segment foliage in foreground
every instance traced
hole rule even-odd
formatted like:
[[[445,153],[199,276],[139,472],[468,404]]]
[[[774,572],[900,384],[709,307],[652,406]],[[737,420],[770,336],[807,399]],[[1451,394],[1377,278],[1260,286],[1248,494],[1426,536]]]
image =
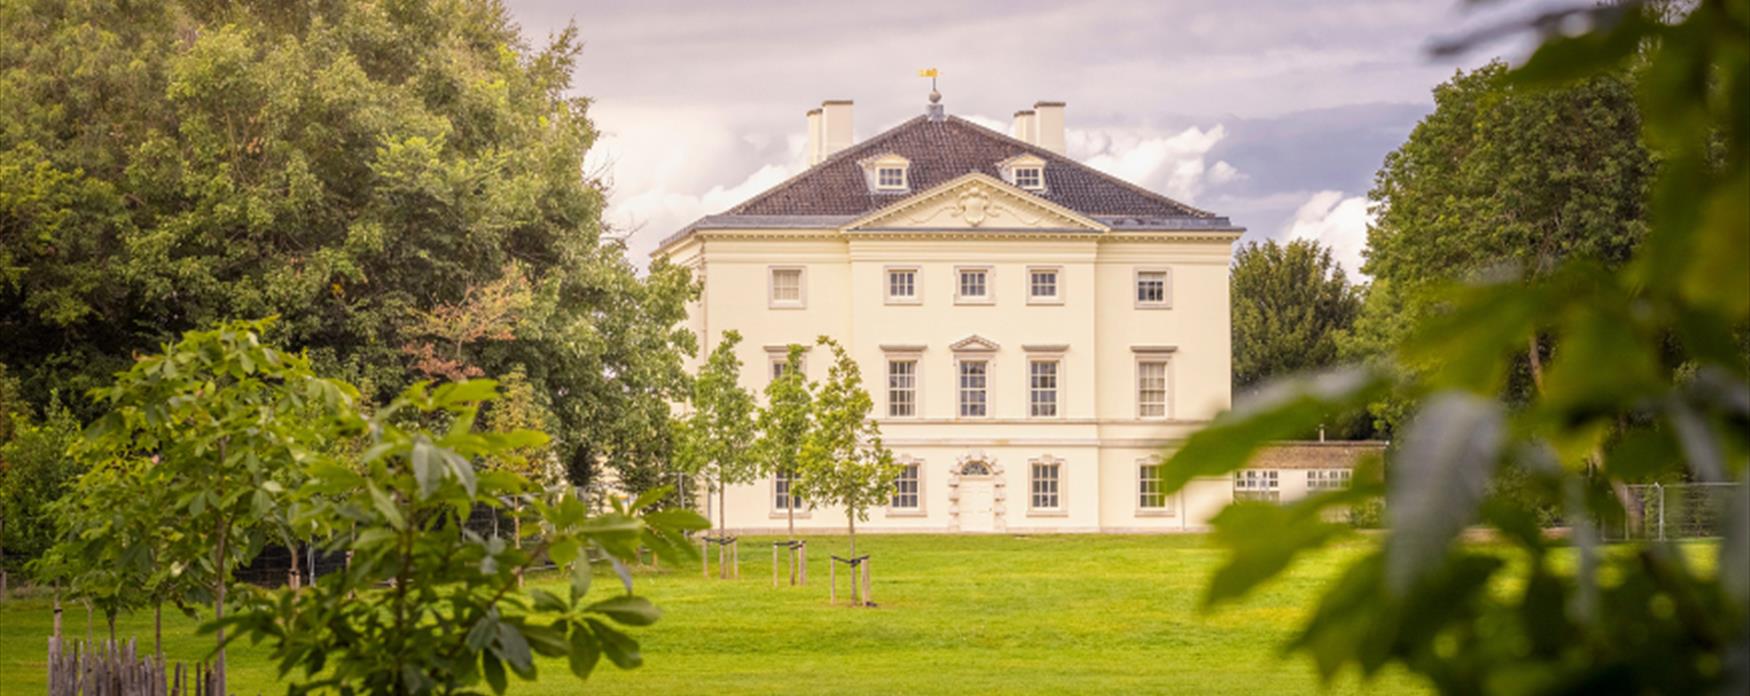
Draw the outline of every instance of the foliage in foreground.
[[[1750,449],[1750,372],[1741,338],[1750,324],[1750,161],[1750,0],[1704,0],[1671,23],[1636,2],[1573,10],[1550,26],[1591,22],[1588,32],[1550,39],[1512,78],[1522,85],[1558,83],[1612,69],[1634,56],[1648,59],[1640,96],[1648,140],[1664,159],[1649,202],[1654,227],[1621,270],[1572,259],[1544,268],[1537,258],[1520,278],[1448,290],[1443,312],[1419,322],[1394,354],[1398,362],[1429,367],[1401,380],[1375,368],[1349,368],[1282,382],[1190,439],[1169,461],[1169,488],[1180,488],[1193,476],[1231,472],[1267,441],[1310,427],[1326,412],[1373,402],[1394,388],[1417,405],[1389,467],[1389,483],[1362,478],[1348,491],[1319,494],[1284,506],[1234,505],[1214,519],[1217,535],[1233,554],[1208,588],[1207,605],[1232,600],[1282,572],[1300,554],[1345,534],[1322,513],[1384,492],[1392,529],[1381,550],[1351,564],[1289,648],[1309,653],[1327,678],[1351,666],[1369,676],[1394,663],[1426,676],[1441,690],[1454,693],[1743,693],[1750,688]],[[1634,514],[1621,485],[1676,465],[1689,479],[1737,482],[1715,572],[1701,571],[1668,544],[1644,542],[1601,554],[1596,523]],[[1576,569],[1558,569],[1532,511],[1519,501],[1487,495],[1504,466],[1527,472],[1529,495],[1564,512],[1580,557]],[[1541,335],[1556,346],[1539,389],[1520,403],[1504,399],[1514,362]],[[1515,546],[1508,559],[1454,544],[1459,531],[1474,522],[1492,527]]]
[[[333,687],[388,694],[448,691],[484,682],[502,692],[508,671],[533,679],[531,652],[571,658],[573,671],[586,676],[603,654],[621,668],[638,665],[638,644],[612,624],[645,626],[659,615],[648,602],[633,595],[623,563],[644,546],[677,561],[690,553],[681,532],[706,524],[690,511],[644,513],[653,496],[597,515],[566,488],[543,494],[518,472],[522,453],[537,451],[548,439],[537,431],[476,428],[481,406],[498,395],[491,380],[414,386],[381,410],[364,407],[352,385],[314,375],[306,358],[262,344],[258,321],[187,334],[159,355],[145,357],[99,395],[111,408],[75,450],[94,465],[57,507],[63,540],[37,564],[44,575],[114,614],[148,602],[212,603],[220,690],[224,690],[224,644],[245,635],[268,642],[295,691]],[[351,561],[309,589],[250,590],[227,601],[235,568],[250,561],[266,543],[283,542],[294,532]],[[463,525],[475,510],[527,499],[539,528],[531,548],[470,533]],[[520,572],[543,557],[571,567],[575,579],[568,595],[520,591]],[[616,566],[626,581],[626,593],[587,603],[590,562],[598,559]]]

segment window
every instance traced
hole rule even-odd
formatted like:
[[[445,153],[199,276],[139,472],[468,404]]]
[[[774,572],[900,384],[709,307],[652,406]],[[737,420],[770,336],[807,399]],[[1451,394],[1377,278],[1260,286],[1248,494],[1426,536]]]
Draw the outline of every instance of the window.
[[[916,415],[917,360],[912,359],[888,360],[888,416],[893,417],[911,417]]]
[[[803,270],[799,268],[775,268],[771,270],[769,283],[770,291],[769,297],[771,307],[801,307],[804,303],[803,278]]]
[[[1158,308],[1169,307],[1168,281],[1169,275],[1166,270],[1139,270],[1135,276],[1135,285],[1136,303],[1137,307]]]
[[[1164,491],[1161,478],[1162,465],[1155,461],[1151,460],[1140,465],[1138,469],[1138,508],[1147,511],[1168,511],[1170,507],[1170,499]]]
[[[957,270],[957,299],[964,301],[990,301],[990,290],[988,282],[989,269],[962,268]]]
[[[988,362],[980,360],[965,360],[958,364],[958,410],[960,417],[983,417],[987,415],[987,374]]]
[[[1351,470],[1343,469],[1335,470],[1312,470],[1308,471],[1307,489],[1312,490],[1327,490],[1346,489],[1350,486]]]
[[[1058,372],[1060,363],[1056,360],[1032,360],[1029,364],[1029,415],[1035,417],[1054,417],[1058,415]]]
[[[1032,462],[1030,485],[1031,490],[1030,503],[1031,508],[1053,510],[1060,508],[1060,463],[1055,461]]]
[[[1137,362],[1137,390],[1138,416],[1142,418],[1168,418],[1168,393],[1167,362],[1159,360]]]
[[[1015,185],[1023,189],[1040,190],[1044,188],[1042,173],[1042,167],[1018,167],[1013,170],[1013,176]]]
[[[886,297],[889,303],[916,303],[918,298],[917,268],[904,268],[902,269],[888,269],[886,283]]]
[[[893,508],[908,510],[917,510],[920,506],[919,483],[920,465],[916,463],[902,463],[899,476],[895,480],[895,489],[889,506]]]
[[[794,509],[800,511],[802,502],[799,496],[790,495],[792,487],[793,475],[789,473],[781,472],[774,474],[773,503],[774,509],[781,512]]]
[[[786,352],[768,351],[768,357],[770,365],[770,376],[773,381],[783,377],[788,367],[788,357]],[[806,354],[799,357],[798,368],[806,380]]]
[[[882,166],[877,169],[877,189],[884,190],[902,190],[907,188],[906,179],[906,173],[904,167],[890,166]]]
[[[1057,303],[1061,298],[1059,292],[1059,270],[1054,268],[1031,268],[1028,273],[1028,294],[1029,302],[1034,304],[1047,303]]]
[[[1278,480],[1278,472],[1274,470],[1243,470],[1234,472],[1234,500],[1239,501],[1258,501],[1275,502],[1279,501]]]

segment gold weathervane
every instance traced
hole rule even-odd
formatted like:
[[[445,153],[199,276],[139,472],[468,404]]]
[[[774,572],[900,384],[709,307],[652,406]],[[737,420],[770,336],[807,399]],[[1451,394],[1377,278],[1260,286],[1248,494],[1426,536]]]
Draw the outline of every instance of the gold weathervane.
[[[939,75],[938,69],[934,67],[918,70],[918,77],[927,77],[931,79],[931,88],[930,99],[931,103],[936,103],[940,101],[941,96],[937,88],[937,79]]]

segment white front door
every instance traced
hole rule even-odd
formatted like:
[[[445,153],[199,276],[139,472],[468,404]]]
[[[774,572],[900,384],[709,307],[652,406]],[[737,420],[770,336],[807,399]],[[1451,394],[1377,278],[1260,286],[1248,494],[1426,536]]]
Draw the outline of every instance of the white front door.
[[[959,484],[959,499],[958,503],[960,530],[964,532],[995,532],[993,480],[989,478],[962,478]]]

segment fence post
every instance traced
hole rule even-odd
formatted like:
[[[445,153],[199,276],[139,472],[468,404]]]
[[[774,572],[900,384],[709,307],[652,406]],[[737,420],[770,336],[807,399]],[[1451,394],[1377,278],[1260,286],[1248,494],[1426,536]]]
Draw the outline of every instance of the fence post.
[[[1665,541],[1665,491],[1661,483],[1655,482],[1653,485],[1658,497],[1658,540]]]

